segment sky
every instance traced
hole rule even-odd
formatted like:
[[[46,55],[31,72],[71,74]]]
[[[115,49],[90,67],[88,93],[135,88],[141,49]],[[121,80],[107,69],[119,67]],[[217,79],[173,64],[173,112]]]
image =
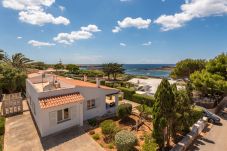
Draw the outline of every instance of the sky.
[[[1,0],[0,11],[0,49],[2,49],[9,55],[19,52],[23,53],[25,56],[37,61],[43,61],[47,63],[58,63],[60,59],[64,63],[89,64],[96,64],[112,62],[116,62],[126,64],[173,64],[185,58],[202,59],[209,59],[214,57],[223,52],[227,52],[227,0]]]

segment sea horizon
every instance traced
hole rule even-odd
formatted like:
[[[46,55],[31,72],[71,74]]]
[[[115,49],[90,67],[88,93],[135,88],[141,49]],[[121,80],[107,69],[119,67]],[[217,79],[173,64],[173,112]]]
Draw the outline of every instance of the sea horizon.
[[[156,77],[169,77],[171,70],[165,69],[161,69],[164,67],[173,67],[176,65],[174,64],[123,64],[123,68],[125,69],[125,73],[131,75],[141,76]],[[100,68],[102,64],[77,64],[83,69],[91,69],[92,67],[96,67],[92,69],[99,69],[99,66]]]

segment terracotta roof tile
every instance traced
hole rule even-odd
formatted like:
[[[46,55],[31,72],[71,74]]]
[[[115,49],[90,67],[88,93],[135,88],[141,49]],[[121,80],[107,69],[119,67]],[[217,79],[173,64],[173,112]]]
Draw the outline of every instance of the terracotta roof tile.
[[[44,109],[57,106],[71,103],[79,102],[84,100],[84,97],[79,93],[72,93],[74,94],[69,94],[58,96],[56,96],[44,98],[39,99],[39,103],[41,108]]]

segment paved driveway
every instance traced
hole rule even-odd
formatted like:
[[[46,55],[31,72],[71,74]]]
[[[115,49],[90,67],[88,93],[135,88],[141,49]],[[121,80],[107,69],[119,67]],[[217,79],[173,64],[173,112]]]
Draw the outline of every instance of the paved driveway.
[[[27,109],[27,111],[20,115],[13,116],[6,119],[6,125],[4,143],[4,151],[41,151],[45,150],[52,151],[88,151],[86,150],[95,151],[104,151],[104,149],[98,144],[86,133],[80,128],[79,127],[75,127],[64,131],[60,133],[43,138],[40,141],[40,138],[38,134],[32,119],[30,113]],[[24,107],[25,109],[27,108],[26,103]]]
[[[210,129],[208,133],[207,133],[202,137],[198,138],[194,143],[188,150],[190,151],[194,151],[198,150],[203,151],[227,151],[227,119],[225,118],[224,117],[221,121],[222,125],[212,125],[214,126]]]
[[[33,122],[29,111],[25,111],[22,115],[17,115],[12,117],[6,118],[5,132],[4,143],[4,151],[39,151],[43,150],[42,147],[39,137]]]

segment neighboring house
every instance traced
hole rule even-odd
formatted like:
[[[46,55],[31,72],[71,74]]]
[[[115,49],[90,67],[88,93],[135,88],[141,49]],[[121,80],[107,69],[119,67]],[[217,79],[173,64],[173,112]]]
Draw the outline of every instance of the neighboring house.
[[[103,86],[100,86],[100,81],[96,78],[96,84],[78,80],[62,77],[57,76],[49,74],[39,74],[34,76],[30,76],[26,81],[26,93],[29,105],[35,121],[38,128],[41,136],[43,137],[62,130],[73,126],[78,125],[82,126],[84,120],[90,119],[96,117],[105,115],[115,113],[116,106],[118,105],[118,96],[119,90]]]

